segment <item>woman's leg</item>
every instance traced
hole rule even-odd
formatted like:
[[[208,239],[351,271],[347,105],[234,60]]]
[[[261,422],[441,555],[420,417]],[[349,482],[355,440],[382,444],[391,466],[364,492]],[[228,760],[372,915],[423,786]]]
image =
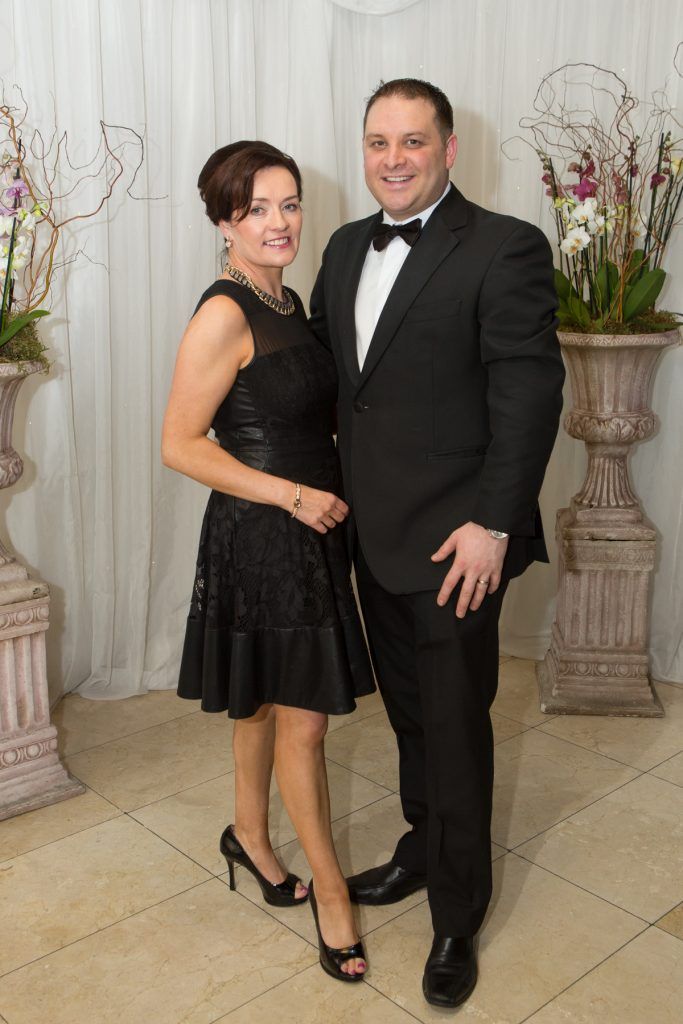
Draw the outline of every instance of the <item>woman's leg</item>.
[[[327,715],[275,704],[276,726],[275,749],[275,770],[282,797],[312,870],[322,935],[326,944],[336,949],[354,944],[358,939],[346,883],[337,859],[331,832],[329,795],[325,765],[323,742],[327,727]],[[346,960],[343,968],[351,973],[364,972],[365,962],[359,959]]]
[[[275,714],[272,705],[262,705],[253,717],[235,720],[233,736],[233,749],[235,760],[235,834],[255,865],[267,879],[275,884],[285,881],[286,874],[272,849],[268,826],[269,792],[273,766],[275,730]],[[305,897],[307,889],[298,883],[296,893],[297,897]]]

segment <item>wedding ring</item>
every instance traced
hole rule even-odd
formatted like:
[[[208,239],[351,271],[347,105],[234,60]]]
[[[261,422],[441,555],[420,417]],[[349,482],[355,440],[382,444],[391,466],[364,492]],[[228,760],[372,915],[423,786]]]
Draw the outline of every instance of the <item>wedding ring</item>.
[[[477,582],[479,584],[488,586],[490,580],[478,579]]]

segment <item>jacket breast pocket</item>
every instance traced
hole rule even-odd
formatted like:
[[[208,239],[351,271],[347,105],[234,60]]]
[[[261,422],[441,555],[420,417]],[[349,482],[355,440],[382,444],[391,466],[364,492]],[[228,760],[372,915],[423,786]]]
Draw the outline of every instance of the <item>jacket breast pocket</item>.
[[[406,314],[404,322],[411,323],[448,318],[458,316],[460,312],[462,304],[462,299],[450,299],[452,300],[428,301],[421,301],[413,305]]]
[[[487,448],[486,444],[478,446],[470,446],[440,451],[436,451],[428,452],[426,457],[429,462],[453,459],[454,460],[482,457],[486,454]]]

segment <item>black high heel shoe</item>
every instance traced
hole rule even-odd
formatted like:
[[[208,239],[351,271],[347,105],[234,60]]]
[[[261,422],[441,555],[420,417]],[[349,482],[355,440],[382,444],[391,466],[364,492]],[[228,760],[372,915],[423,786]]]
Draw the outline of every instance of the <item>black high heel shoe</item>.
[[[221,835],[220,844],[220,851],[228,862],[230,890],[236,891],[234,863],[242,865],[252,874],[259,884],[265,901],[272,906],[287,907],[302,904],[307,901],[308,895],[296,897],[295,893],[297,884],[301,881],[296,875],[289,873],[284,881],[278,884],[272,883],[263,876],[239,842],[234,832],[234,826],[230,823]]]
[[[321,966],[326,973],[335,979],[348,982],[357,982],[363,980],[365,972],[351,974],[342,970],[342,964],[347,960],[354,958],[364,959],[367,969],[367,963],[362,942],[360,940],[349,947],[339,948],[330,947],[325,943],[321,933],[318,915],[318,910],[313,887],[313,881],[310,881],[308,888],[309,897],[317,932]]]

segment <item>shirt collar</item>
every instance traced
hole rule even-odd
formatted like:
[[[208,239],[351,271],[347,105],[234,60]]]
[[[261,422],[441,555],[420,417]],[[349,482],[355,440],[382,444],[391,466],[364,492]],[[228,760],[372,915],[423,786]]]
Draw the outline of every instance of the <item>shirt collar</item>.
[[[436,202],[423,211],[408,219],[400,221],[392,220],[385,210],[383,213],[383,222],[398,225],[408,223],[414,219],[419,218],[422,224],[423,229],[427,221],[436,208],[443,200],[451,188],[451,184],[449,179],[443,192]]]

